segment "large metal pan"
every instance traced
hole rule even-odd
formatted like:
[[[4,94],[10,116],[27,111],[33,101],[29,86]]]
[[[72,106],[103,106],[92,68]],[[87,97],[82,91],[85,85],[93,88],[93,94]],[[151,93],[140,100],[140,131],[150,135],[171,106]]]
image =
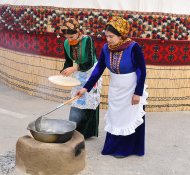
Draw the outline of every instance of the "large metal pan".
[[[34,139],[42,142],[51,143],[62,143],[66,142],[71,139],[75,129],[76,129],[76,123],[72,122],[72,121],[57,119],[46,119],[42,122],[44,122],[45,131],[37,131],[35,127],[35,121],[34,121],[30,123],[29,124],[27,128],[30,132]]]

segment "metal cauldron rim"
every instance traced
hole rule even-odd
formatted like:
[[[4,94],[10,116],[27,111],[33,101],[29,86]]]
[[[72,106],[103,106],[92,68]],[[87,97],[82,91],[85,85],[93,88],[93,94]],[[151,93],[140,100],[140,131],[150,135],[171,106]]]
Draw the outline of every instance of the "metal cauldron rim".
[[[27,127],[27,130],[31,130],[40,134],[48,134],[46,135],[51,134],[55,134],[59,135],[67,133],[75,130],[76,128],[76,123],[72,121],[61,119],[46,119],[44,120],[55,121],[59,121],[68,123],[72,125],[73,127],[70,131],[64,132],[52,132],[44,131],[46,132],[42,131],[37,131],[34,126],[35,126],[35,121],[30,122]]]

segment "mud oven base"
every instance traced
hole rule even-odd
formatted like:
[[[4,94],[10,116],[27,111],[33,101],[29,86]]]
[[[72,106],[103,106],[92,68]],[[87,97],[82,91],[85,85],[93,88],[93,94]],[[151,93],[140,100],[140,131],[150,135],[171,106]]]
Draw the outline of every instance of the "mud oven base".
[[[57,144],[59,143],[45,143],[37,141],[33,138],[29,136],[24,136],[18,139],[16,146],[16,164],[17,168],[21,170],[24,174],[35,175],[71,175],[79,172],[84,169],[85,165],[85,157],[86,153],[85,149],[84,138],[79,132],[75,131],[74,132],[73,137],[68,141],[65,143]]]

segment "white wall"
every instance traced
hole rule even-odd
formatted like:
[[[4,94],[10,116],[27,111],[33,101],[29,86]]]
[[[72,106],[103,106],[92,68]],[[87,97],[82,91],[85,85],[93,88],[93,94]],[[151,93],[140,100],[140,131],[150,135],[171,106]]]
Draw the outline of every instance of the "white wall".
[[[178,14],[190,14],[190,0],[0,0],[0,4],[24,5],[35,6],[52,6],[70,8],[89,8],[102,9],[123,10],[139,11],[148,12],[162,12]]]

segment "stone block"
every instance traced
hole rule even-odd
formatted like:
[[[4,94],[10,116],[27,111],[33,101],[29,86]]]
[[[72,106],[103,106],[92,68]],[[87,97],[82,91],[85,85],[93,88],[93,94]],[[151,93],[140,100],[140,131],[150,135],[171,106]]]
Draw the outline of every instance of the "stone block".
[[[78,131],[74,131],[73,137],[67,142],[63,143],[46,143],[40,142],[29,136],[24,136],[18,139],[16,146],[16,167],[20,170],[25,174],[34,175],[71,175],[75,174],[79,172],[85,168],[85,155],[86,157],[84,138]]]

